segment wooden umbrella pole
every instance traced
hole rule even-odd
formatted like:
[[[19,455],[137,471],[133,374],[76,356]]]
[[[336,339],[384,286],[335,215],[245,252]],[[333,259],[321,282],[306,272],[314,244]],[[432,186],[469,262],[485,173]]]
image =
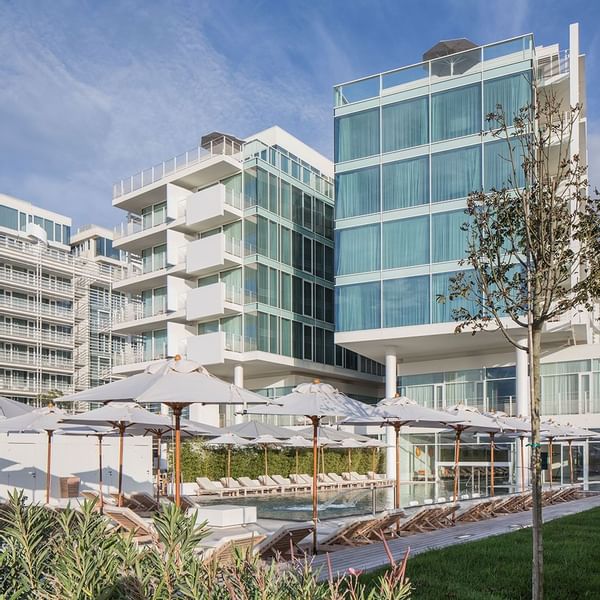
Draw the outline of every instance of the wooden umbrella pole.
[[[100,514],[103,514],[104,503],[103,492],[103,471],[102,448],[102,441],[104,435],[100,434],[97,436],[98,440],[98,451],[99,473],[99,506]]]
[[[123,506],[123,485],[122,487],[123,479],[123,464],[124,442],[125,425],[121,422],[117,424],[119,432],[119,462],[118,485],[118,506],[121,507]]]
[[[352,467],[351,448],[348,448],[348,472],[351,473]]]
[[[295,455],[296,461],[296,472],[298,475],[299,471],[299,451],[296,447]]]
[[[490,433],[490,461],[491,465],[490,478],[490,495],[493,497],[495,493],[494,466],[495,442],[494,444],[495,433]]]
[[[268,476],[268,449],[266,444],[264,447],[264,452],[265,472],[265,476]]]
[[[227,486],[230,486],[231,472],[231,445],[227,445]]]
[[[313,465],[312,500],[313,524],[314,522],[313,537],[313,554],[317,554],[317,534],[318,512],[317,480],[318,478],[317,470],[318,466],[318,430],[320,418],[317,416],[310,416],[313,427]]]
[[[525,490],[525,456],[524,437],[520,435],[520,452],[521,474],[521,491],[524,492]]]
[[[172,406],[175,423],[175,483],[174,481],[175,489],[174,497],[175,499],[175,503],[179,508],[181,505],[180,497],[181,487],[180,483],[181,479],[181,465],[180,461],[181,457],[181,420],[182,406],[179,404],[173,404]]]
[[[548,466],[549,480],[549,484],[550,488],[552,488],[553,478],[553,474],[552,470],[553,464],[553,441],[552,437],[549,437],[548,454]]]
[[[461,434],[462,432],[460,428],[457,428],[456,432],[455,443],[455,461],[454,484],[454,503],[456,503],[458,499],[460,471],[459,472],[460,449]]]
[[[47,430],[47,454],[46,477],[46,504],[49,504],[50,500],[51,474],[51,462],[52,444],[53,430]]]
[[[574,472],[573,461],[572,444],[572,440],[568,440],[569,462],[570,481],[571,485],[574,483]]]
[[[157,433],[158,443],[157,461],[156,482],[156,499],[158,503],[160,500],[160,477],[161,455],[162,433]]]
[[[395,453],[396,463],[395,468],[396,474],[395,497],[395,508],[398,509],[400,508],[400,465],[400,432],[401,424],[397,422],[393,424],[395,432]]]
[[[321,462],[322,472],[324,475],[326,471],[325,460],[325,455],[324,450],[325,450],[324,446],[321,446]]]
[[[377,448],[374,447],[372,450],[372,470],[375,475],[377,471],[376,466],[376,452]]]

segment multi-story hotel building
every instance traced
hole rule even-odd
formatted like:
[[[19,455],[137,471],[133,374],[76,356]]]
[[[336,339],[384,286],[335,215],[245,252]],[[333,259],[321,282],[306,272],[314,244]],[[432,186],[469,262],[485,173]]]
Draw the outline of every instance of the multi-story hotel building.
[[[507,176],[506,142],[492,137],[485,117],[500,104],[508,116],[531,101],[533,80],[542,89],[552,89],[567,107],[582,103],[583,111],[571,141],[571,151],[587,163],[584,57],[579,51],[578,25],[570,25],[569,47],[535,46],[532,34],[481,47],[466,40],[452,40],[438,44],[423,56],[423,62],[335,87],[335,191],[336,199],[335,244],[336,344],[386,365],[386,396],[400,393],[436,409],[461,402],[482,409],[525,415],[528,411],[526,354],[508,345],[499,332],[455,334],[451,302],[439,303],[437,297],[448,293],[449,278],[460,269],[458,261],[465,255],[464,210],[469,192],[503,186]],[[600,427],[600,348],[596,315],[585,311],[569,314],[547,327],[543,337],[542,415],[582,425]],[[418,434],[406,451],[407,471],[417,477],[434,477],[452,462],[451,437]],[[600,452],[580,445],[576,458],[579,473],[589,464],[590,475],[600,476]],[[464,467],[473,479],[482,475],[486,455],[473,450]],[[556,478],[562,476],[567,454],[558,445],[552,460]],[[503,453],[507,474],[515,464]],[[387,460],[393,474],[393,454]]]
[[[117,314],[113,332],[139,337],[142,348],[126,347],[114,357],[114,374],[138,373],[151,361],[181,353],[200,362],[216,375],[268,395],[281,395],[300,382],[319,377],[364,398],[376,398],[383,372],[382,364],[334,345],[333,240],[333,163],[277,126],[243,140],[217,132],[202,137],[200,146],[115,184],[112,204],[129,212],[127,221],[117,232],[113,247],[141,257],[141,266],[133,265],[113,287],[136,301]]]
[[[102,256],[100,239],[109,242],[113,232],[92,228],[71,238],[71,219],[6,195],[0,195],[0,395],[32,403],[49,394],[65,394],[110,380],[111,341],[115,343],[110,328],[111,303],[114,311],[121,295],[112,293],[111,282],[115,270],[126,268],[123,260]],[[81,251],[80,244],[89,244],[86,252]],[[72,252],[72,242],[77,250]]]

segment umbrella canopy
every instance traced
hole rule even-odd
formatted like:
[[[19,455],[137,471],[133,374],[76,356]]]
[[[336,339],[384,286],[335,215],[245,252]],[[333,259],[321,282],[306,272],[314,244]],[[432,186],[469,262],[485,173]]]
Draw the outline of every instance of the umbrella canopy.
[[[180,506],[181,440],[181,414],[184,407],[191,404],[217,404],[242,405],[271,403],[267,398],[216,378],[198,363],[176,356],[175,359],[149,365],[145,372],[120,381],[113,382],[96,388],[61,398],[62,401],[104,402],[118,400],[165,404],[172,408],[174,419],[175,443],[174,459],[175,473],[175,503]]]
[[[301,436],[297,435],[283,441],[283,445],[296,448],[312,448],[312,442],[308,438]]]
[[[25,414],[34,410],[34,408],[26,404],[4,397],[0,397],[0,418],[8,419]]]
[[[248,422],[241,423],[225,428],[224,431],[234,433],[245,438],[254,439],[263,436],[272,436],[273,438],[284,439],[288,439],[294,436],[295,432],[293,430],[257,421],[246,421]]]
[[[371,438],[353,432],[349,432],[339,429],[323,426],[319,426],[319,439],[326,439],[335,442],[339,442],[345,439],[351,439],[359,441],[366,441]],[[312,427],[308,427],[297,431],[296,433],[309,439],[312,439]]]
[[[373,409],[366,404],[353,399],[344,394],[328,384],[316,380],[312,383],[304,383],[295,387],[292,392],[278,399],[280,405],[251,409],[247,412],[262,414],[298,416],[304,416],[311,419],[313,432],[313,475],[312,496],[314,529],[313,534],[313,553],[317,552],[318,496],[318,444],[320,420],[324,417],[350,417],[358,419],[366,419],[372,416]]]
[[[38,433],[45,432],[47,436],[46,487],[46,503],[49,503],[50,498],[51,476],[52,439],[54,432],[59,432],[63,433],[69,431],[82,430],[88,433],[95,433],[93,428],[84,426],[76,427],[65,425],[61,422],[67,414],[62,410],[50,405],[51,406],[33,410],[6,420],[0,422],[0,432],[9,433]]]
[[[182,433],[191,437],[216,437],[223,434],[224,430],[218,427],[203,423],[185,419],[181,419],[181,427]]]
[[[468,52],[478,46],[466,38],[459,38],[461,39],[443,40],[435,45],[423,54],[423,60],[428,61],[432,60],[431,69],[433,75],[444,76],[461,74],[465,72],[476,64],[480,62],[481,58],[480,51]]]

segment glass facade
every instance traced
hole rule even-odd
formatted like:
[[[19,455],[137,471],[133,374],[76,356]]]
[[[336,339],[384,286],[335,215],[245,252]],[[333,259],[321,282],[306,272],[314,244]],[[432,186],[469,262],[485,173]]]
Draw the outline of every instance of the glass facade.
[[[336,295],[336,330],[341,332],[383,327],[396,327],[452,321],[452,308],[460,306],[459,301],[438,304],[437,297],[447,294],[450,278],[458,271],[467,246],[467,234],[463,229],[467,196],[472,192],[523,184],[520,142],[514,138],[515,169],[510,162],[507,141],[494,139],[489,130],[499,125],[489,114],[502,112],[509,123],[530,104],[532,95],[533,44],[530,35],[505,43],[487,46],[337,87],[335,117],[336,206],[335,257]]]
[[[65,245],[70,245],[71,227],[67,225],[56,223],[52,220],[28,213],[23,212],[8,206],[0,205],[0,226],[15,231],[25,232],[28,223],[33,223],[39,226],[45,231],[48,241],[61,243]]]

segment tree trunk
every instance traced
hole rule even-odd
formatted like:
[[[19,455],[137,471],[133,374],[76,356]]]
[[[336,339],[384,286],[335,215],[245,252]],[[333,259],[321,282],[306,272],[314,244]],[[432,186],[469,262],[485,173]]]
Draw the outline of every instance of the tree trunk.
[[[529,347],[530,381],[531,437],[531,474],[533,503],[532,508],[532,527],[533,545],[532,568],[532,600],[543,600],[543,563],[542,500],[542,481],[540,427],[541,389],[540,364],[541,340],[541,328],[532,326],[530,334]]]

